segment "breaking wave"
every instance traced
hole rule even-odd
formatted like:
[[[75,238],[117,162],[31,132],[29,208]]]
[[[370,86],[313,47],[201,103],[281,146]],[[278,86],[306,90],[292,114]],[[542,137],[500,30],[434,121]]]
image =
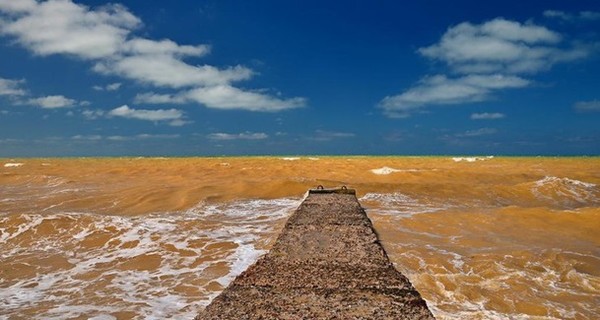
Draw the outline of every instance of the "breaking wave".
[[[136,315],[145,318],[193,318],[197,312],[263,253],[274,236],[277,221],[282,221],[299,203],[300,199],[277,199],[273,200],[244,200],[221,204],[201,204],[185,212],[154,214],[138,217],[97,215],[84,213],[36,214],[17,214],[0,218],[1,263],[6,270],[0,272],[4,281],[0,293],[1,315],[26,314],[28,310],[45,319],[62,319],[76,317],[91,317],[117,318]],[[125,315],[123,310],[128,310],[133,314]]]

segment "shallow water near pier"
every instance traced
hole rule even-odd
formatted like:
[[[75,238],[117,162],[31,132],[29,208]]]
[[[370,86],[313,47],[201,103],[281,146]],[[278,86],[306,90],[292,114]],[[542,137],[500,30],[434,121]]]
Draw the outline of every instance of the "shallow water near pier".
[[[395,157],[252,157],[248,158],[95,158],[73,159],[4,159],[0,161],[0,306],[0,319],[143,319],[162,318],[191,319],[234,278],[271,247],[286,220],[302,200],[307,189],[320,185],[329,187],[345,185],[357,189],[359,201],[365,207],[392,262],[412,281],[438,319],[600,319],[600,162],[599,158]]]

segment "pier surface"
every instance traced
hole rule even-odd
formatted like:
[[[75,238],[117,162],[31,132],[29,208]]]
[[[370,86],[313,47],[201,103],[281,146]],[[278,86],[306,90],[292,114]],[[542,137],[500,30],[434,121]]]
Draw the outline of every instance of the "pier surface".
[[[394,269],[378,239],[371,222],[357,200],[353,189],[337,189],[311,190],[308,196],[289,219],[272,249],[240,275],[195,318],[199,319],[434,319],[425,302],[404,275]]]

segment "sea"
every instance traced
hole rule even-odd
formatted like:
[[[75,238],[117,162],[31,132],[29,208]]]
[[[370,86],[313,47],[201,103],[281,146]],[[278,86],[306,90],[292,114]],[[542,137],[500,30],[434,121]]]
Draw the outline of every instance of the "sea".
[[[125,158],[56,158],[0,159],[0,319],[192,319],[239,274],[271,248],[287,219],[304,198],[308,189],[318,186],[354,188],[395,268],[408,277],[438,319],[600,319],[600,157],[437,157],[305,156],[301,157]]]

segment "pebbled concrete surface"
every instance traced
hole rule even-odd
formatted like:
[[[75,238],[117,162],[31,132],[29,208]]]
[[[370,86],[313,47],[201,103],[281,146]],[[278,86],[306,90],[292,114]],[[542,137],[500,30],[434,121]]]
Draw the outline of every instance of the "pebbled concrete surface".
[[[197,320],[214,319],[434,319],[425,302],[404,275],[394,269],[378,239],[371,222],[351,189],[320,189],[310,191],[308,196],[289,219],[272,249],[240,275],[196,317]]]

